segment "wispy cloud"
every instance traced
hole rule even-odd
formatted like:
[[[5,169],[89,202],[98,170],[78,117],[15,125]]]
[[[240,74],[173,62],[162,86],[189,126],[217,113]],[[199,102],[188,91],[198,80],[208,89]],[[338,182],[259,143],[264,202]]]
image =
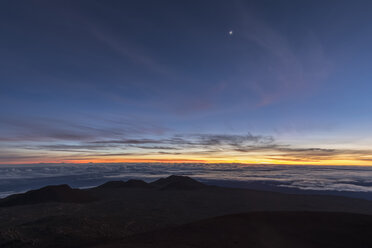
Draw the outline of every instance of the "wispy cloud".
[[[120,119],[114,120],[101,120],[97,123],[91,124],[89,120],[81,120],[78,125],[76,121],[69,121],[61,119],[34,117],[27,118],[7,118],[1,121],[0,126],[2,128],[0,131],[0,141],[4,142],[39,141],[94,141],[101,138],[121,138],[134,135],[138,136],[142,135],[161,134],[166,132],[166,128],[136,119],[137,120]]]
[[[171,69],[167,66],[157,61],[151,56],[147,55],[134,45],[125,40],[116,38],[112,35],[106,32],[101,29],[92,26],[91,31],[92,33],[97,39],[105,44],[116,52],[123,56],[130,59],[133,63],[137,64],[146,68],[146,69],[164,76],[173,76],[174,74]]]
[[[292,40],[289,35],[285,33],[271,23],[261,17],[253,10],[252,6],[248,6],[240,1],[237,1],[237,21],[239,29],[239,34],[246,42],[248,47],[254,45],[259,52],[258,61],[259,68],[257,74],[250,72],[249,68],[245,68],[252,76],[246,75],[246,81],[242,82],[261,99],[257,104],[258,107],[277,102],[285,98],[298,96],[298,94],[305,95],[321,84],[331,71],[331,62],[326,56],[321,42],[311,30],[305,30],[304,35]],[[244,70],[243,66],[240,70]]]
[[[134,158],[145,157],[170,156],[182,159],[190,158],[201,159],[221,159],[226,160],[231,159],[243,161],[252,158],[258,158],[262,161],[295,162],[299,163],[306,162],[322,162],[330,160],[356,161],[369,162],[372,158],[372,151],[359,149],[342,149],[318,147],[300,147],[281,143],[272,136],[256,135],[250,133],[242,134],[200,134],[196,133],[168,135],[158,131],[159,127],[153,128],[153,124],[148,126],[127,121],[110,122],[119,125],[91,127],[83,124],[77,125],[67,121],[44,119],[35,120],[28,122],[10,119],[0,124],[11,131],[1,133],[0,142],[3,145],[7,144],[7,152],[0,155],[1,161],[24,161],[28,160],[36,161],[46,159],[55,161],[62,160],[87,160],[101,157],[122,158],[129,157]]]
[[[271,136],[248,133],[244,134],[215,134],[211,133],[167,134],[166,129],[149,124],[127,121],[104,121],[104,125],[91,126],[84,124],[75,124],[66,120],[45,119],[41,118],[26,122],[25,120],[8,119],[0,124],[4,128],[0,132],[0,145],[7,151],[0,154],[0,160],[4,162],[11,161],[38,161],[95,160],[101,157],[120,159],[125,158],[137,159],[141,157],[154,158],[160,157],[165,159],[174,158],[185,159],[232,160],[243,161],[253,159],[261,161],[297,163],[321,163],[329,161],[340,161],[356,163],[359,161],[363,164],[372,161],[372,150],[364,149],[343,149],[331,147],[302,147],[283,143]]]

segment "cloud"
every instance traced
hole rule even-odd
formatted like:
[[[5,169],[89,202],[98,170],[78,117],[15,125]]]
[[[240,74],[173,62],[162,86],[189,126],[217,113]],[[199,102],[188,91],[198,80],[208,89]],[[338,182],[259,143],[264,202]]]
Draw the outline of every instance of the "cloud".
[[[138,145],[134,146],[134,147],[142,149],[153,150],[180,150],[180,148],[168,146],[145,146]]]
[[[100,144],[160,144],[164,142],[163,140],[147,139],[121,139],[119,140],[108,140],[94,141],[91,143]]]
[[[236,6],[236,20],[239,29],[236,33],[244,39],[247,46],[255,46],[258,53],[256,73],[248,68],[242,67],[241,70],[249,72],[246,76],[246,80],[241,83],[243,84],[260,98],[257,107],[259,107],[277,102],[285,98],[308,94],[327,78],[331,71],[332,65],[326,55],[320,40],[311,30],[298,31],[298,35],[295,39],[275,26],[275,24],[259,17],[258,11],[253,6],[249,6],[238,0]]]
[[[164,76],[169,76],[173,77],[174,75],[171,69],[167,66],[162,64],[157,61],[152,57],[144,53],[138,48],[131,44],[127,40],[119,39],[108,33],[102,29],[95,26],[91,26],[91,32],[96,38],[121,55],[126,57],[130,59],[133,63],[138,64],[153,72],[157,73]]]
[[[29,141],[33,142],[52,141],[94,141],[103,138],[121,138],[125,136],[156,134],[156,135],[164,133],[168,129],[153,124],[136,119],[131,120],[129,119],[103,120],[99,120],[98,124],[92,125],[89,119],[80,121],[81,124],[76,124],[77,122],[59,119],[36,117],[32,117],[28,118],[24,117],[22,118],[4,118],[0,124],[0,142],[16,142]],[[110,144],[114,142],[106,142]]]
[[[263,156],[270,159],[277,161],[310,162],[318,162],[330,160],[357,161],[363,162],[364,161],[368,161],[372,156],[372,150],[364,149],[334,149],[316,148],[312,147],[308,148],[299,148],[287,146],[275,145],[271,147],[265,147],[259,148],[267,153]]]
[[[98,145],[86,144],[72,145],[60,144],[56,144],[54,145],[44,145],[24,146],[19,146],[22,148],[30,150],[42,150],[55,151],[76,152],[80,152],[84,150],[89,152],[92,151],[102,150],[106,150],[110,149],[114,147],[119,147],[116,145],[111,144],[109,145]]]
[[[265,144],[269,144],[273,142],[274,142],[274,138],[271,136],[251,135],[253,134],[249,133],[245,135],[237,135],[215,134],[200,134],[192,135],[192,136],[197,138],[197,142],[202,145],[210,145],[212,146],[219,145],[244,146],[246,143]]]
[[[181,159],[190,158],[224,160],[233,159],[242,161],[256,158],[262,161],[295,162],[301,163],[322,162],[333,160],[357,162],[367,162],[372,160],[372,150],[364,149],[344,149],[313,147],[300,147],[281,143],[272,136],[256,135],[248,132],[244,134],[200,134],[196,133],[168,135],[158,130],[165,130],[150,124],[125,121],[104,121],[104,125],[95,127],[83,124],[76,125],[70,122],[51,119],[39,119],[28,122],[21,120],[8,120],[0,124],[5,128],[0,131],[0,144],[10,151],[5,154],[0,154],[0,160],[4,162],[11,161],[50,161],[87,160],[102,157],[123,157],[139,158],[143,156],[154,157],[170,155]]]
[[[36,160],[36,161],[45,157],[43,156],[38,154],[38,155],[33,154],[29,155],[24,155],[16,153],[9,153],[5,154],[0,154],[0,162],[4,162],[4,163],[8,162],[12,162],[16,161],[18,162],[23,161]]]
[[[205,147],[214,148],[223,146],[238,147],[242,147],[248,144],[253,144],[257,145],[268,144],[274,142],[274,138],[271,136],[253,135],[250,133],[244,135],[232,134],[181,134],[175,135],[169,138],[151,139],[129,139],[107,140],[94,141],[90,143],[96,144],[100,144],[115,145],[113,144],[131,145],[131,147],[136,147],[146,149],[154,149],[157,147],[161,149],[170,149],[193,148],[200,148]],[[151,145],[159,145],[157,144],[169,145],[167,146],[149,146]],[[148,146],[142,146],[147,144]]]

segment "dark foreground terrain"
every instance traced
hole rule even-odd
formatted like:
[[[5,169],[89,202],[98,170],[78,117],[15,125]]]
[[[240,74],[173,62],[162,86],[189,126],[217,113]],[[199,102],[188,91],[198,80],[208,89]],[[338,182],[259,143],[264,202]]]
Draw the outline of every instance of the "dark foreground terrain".
[[[97,248],[103,248],[126,247],[130,248],[139,247],[148,248],[173,247],[177,248],[194,247],[211,247],[215,248],[242,247],[258,248],[267,247],[295,248],[330,247],[372,247],[371,227],[372,225],[372,216],[340,213],[310,212],[254,212],[252,213],[230,215],[208,219],[176,227],[132,236],[114,244],[98,246]]]
[[[172,176],[149,184],[140,180],[112,181],[95,188],[83,190],[73,189],[66,185],[51,186],[21,194],[13,195],[0,200],[0,247],[158,247],[372,247],[372,201],[333,196],[295,195],[240,189],[223,188],[207,186],[188,177]]]

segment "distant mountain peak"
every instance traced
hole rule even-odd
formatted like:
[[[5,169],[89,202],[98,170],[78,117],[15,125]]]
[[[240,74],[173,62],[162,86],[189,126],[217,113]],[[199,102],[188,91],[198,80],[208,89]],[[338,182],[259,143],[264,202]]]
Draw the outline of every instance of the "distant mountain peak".
[[[125,181],[118,180],[120,181],[109,181],[97,187],[99,188],[149,188],[153,187],[149,184],[141,180],[133,179],[131,179],[125,182]]]
[[[206,187],[206,185],[198,181],[187,176],[176,175],[172,175],[165,178],[161,178],[151,183],[153,185],[162,189],[167,190],[173,189],[186,190],[200,189]]]
[[[118,180],[116,181],[109,181],[103,184],[98,186],[98,188],[117,188],[124,187],[125,183],[124,181]]]
[[[143,188],[147,188],[152,187],[151,185],[142,180],[132,179],[131,179],[126,182],[127,187],[132,187]]]

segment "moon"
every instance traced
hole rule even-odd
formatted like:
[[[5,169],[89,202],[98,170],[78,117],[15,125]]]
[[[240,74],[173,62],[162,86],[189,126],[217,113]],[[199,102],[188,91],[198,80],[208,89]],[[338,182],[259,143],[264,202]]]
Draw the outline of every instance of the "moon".
[[[232,31],[234,30],[230,30],[229,33],[230,36],[232,36],[234,32]]]

